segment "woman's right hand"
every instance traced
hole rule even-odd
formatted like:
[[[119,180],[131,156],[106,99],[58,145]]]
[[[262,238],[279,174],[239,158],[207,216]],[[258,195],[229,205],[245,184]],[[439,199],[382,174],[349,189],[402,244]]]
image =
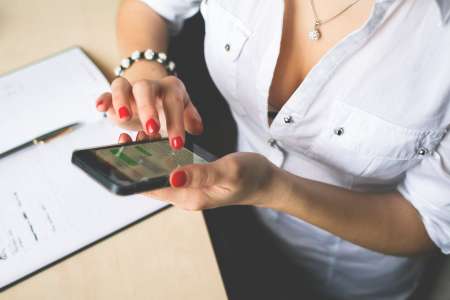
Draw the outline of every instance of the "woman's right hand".
[[[173,149],[179,149],[184,146],[185,136],[185,131],[195,135],[203,133],[203,124],[200,116],[197,110],[192,103],[184,85],[181,80],[174,76],[167,76],[157,80],[141,79],[131,83],[125,78],[121,77],[115,78],[111,85],[111,92],[104,93],[97,99],[96,103],[97,111],[106,112],[109,118],[123,128],[137,131],[141,129],[152,139],[157,139],[167,134]]]

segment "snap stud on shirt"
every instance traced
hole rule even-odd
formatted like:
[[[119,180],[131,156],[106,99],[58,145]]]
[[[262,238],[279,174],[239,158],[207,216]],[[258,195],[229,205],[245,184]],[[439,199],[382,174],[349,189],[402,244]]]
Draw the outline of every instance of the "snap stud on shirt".
[[[423,156],[427,154],[428,154],[429,150],[423,147],[421,148],[419,148],[417,152],[418,155]]]
[[[275,147],[276,145],[276,140],[272,138],[270,138],[267,142],[271,147]]]
[[[342,136],[344,133],[344,128],[342,127],[338,127],[340,128],[336,128],[334,131],[335,134],[339,136]]]
[[[231,49],[231,45],[227,43],[224,48],[226,52],[229,52]]]
[[[288,117],[284,117],[284,123],[289,124],[293,122],[293,120],[292,116],[286,116]]]

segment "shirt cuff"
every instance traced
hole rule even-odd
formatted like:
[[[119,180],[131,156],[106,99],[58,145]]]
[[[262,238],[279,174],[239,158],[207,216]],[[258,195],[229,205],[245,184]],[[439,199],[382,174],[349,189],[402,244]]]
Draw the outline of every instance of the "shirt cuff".
[[[184,24],[184,20],[193,16],[199,10],[199,6],[195,5],[190,5],[186,7],[177,7],[183,5],[172,3],[177,3],[176,1],[158,0],[140,0],[149,6],[162,17],[168,22],[170,35],[174,35],[180,32]]]
[[[404,198],[408,200],[413,205],[420,215],[428,235],[435,245],[440,249],[442,253],[447,255],[450,254],[450,227],[449,216],[445,214],[442,208],[434,205],[428,202],[424,202],[426,198],[422,197],[416,193],[412,194],[407,185],[401,183],[397,188]]]

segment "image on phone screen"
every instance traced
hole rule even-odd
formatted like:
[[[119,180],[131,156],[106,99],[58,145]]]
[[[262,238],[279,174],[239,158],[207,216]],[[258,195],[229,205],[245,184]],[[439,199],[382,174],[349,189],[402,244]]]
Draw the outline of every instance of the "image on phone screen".
[[[142,192],[164,187],[169,185],[169,176],[172,171],[178,167],[190,164],[206,163],[214,160],[215,157],[196,144],[192,143],[190,139],[186,140],[185,145],[182,149],[174,150],[170,147],[168,139],[163,139],[156,141],[136,142],[119,145],[112,145],[86,149],[75,150],[72,154],[72,162],[93,179],[115,194],[122,195],[128,195]]]
[[[194,163],[206,163],[207,161],[186,148],[175,151],[171,149],[167,140],[163,140],[155,142],[129,145],[93,150],[98,158],[113,167],[118,171],[135,182],[148,180],[150,178],[155,178],[168,175],[176,167]]]

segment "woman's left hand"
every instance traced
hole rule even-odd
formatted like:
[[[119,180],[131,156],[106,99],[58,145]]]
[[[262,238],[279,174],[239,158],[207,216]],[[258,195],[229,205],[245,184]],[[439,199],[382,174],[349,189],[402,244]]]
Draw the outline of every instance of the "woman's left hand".
[[[239,152],[227,155],[213,162],[202,164],[191,164],[180,167],[172,171],[170,175],[170,181],[171,187],[150,191],[143,194],[157,199],[168,202],[178,207],[188,210],[200,210],[229,205],[249,205],[264,206],[266,199],[270,199],[273,192],[273,185],[276,167],[263,156],[255,153],[249,153]],[[130,137],[123,134],[118,141],[123,142],[127,142],[132,141]],[[143,136],[146,135],[142,132],[138,134],[138,140],[141,139],[139,135]]]

